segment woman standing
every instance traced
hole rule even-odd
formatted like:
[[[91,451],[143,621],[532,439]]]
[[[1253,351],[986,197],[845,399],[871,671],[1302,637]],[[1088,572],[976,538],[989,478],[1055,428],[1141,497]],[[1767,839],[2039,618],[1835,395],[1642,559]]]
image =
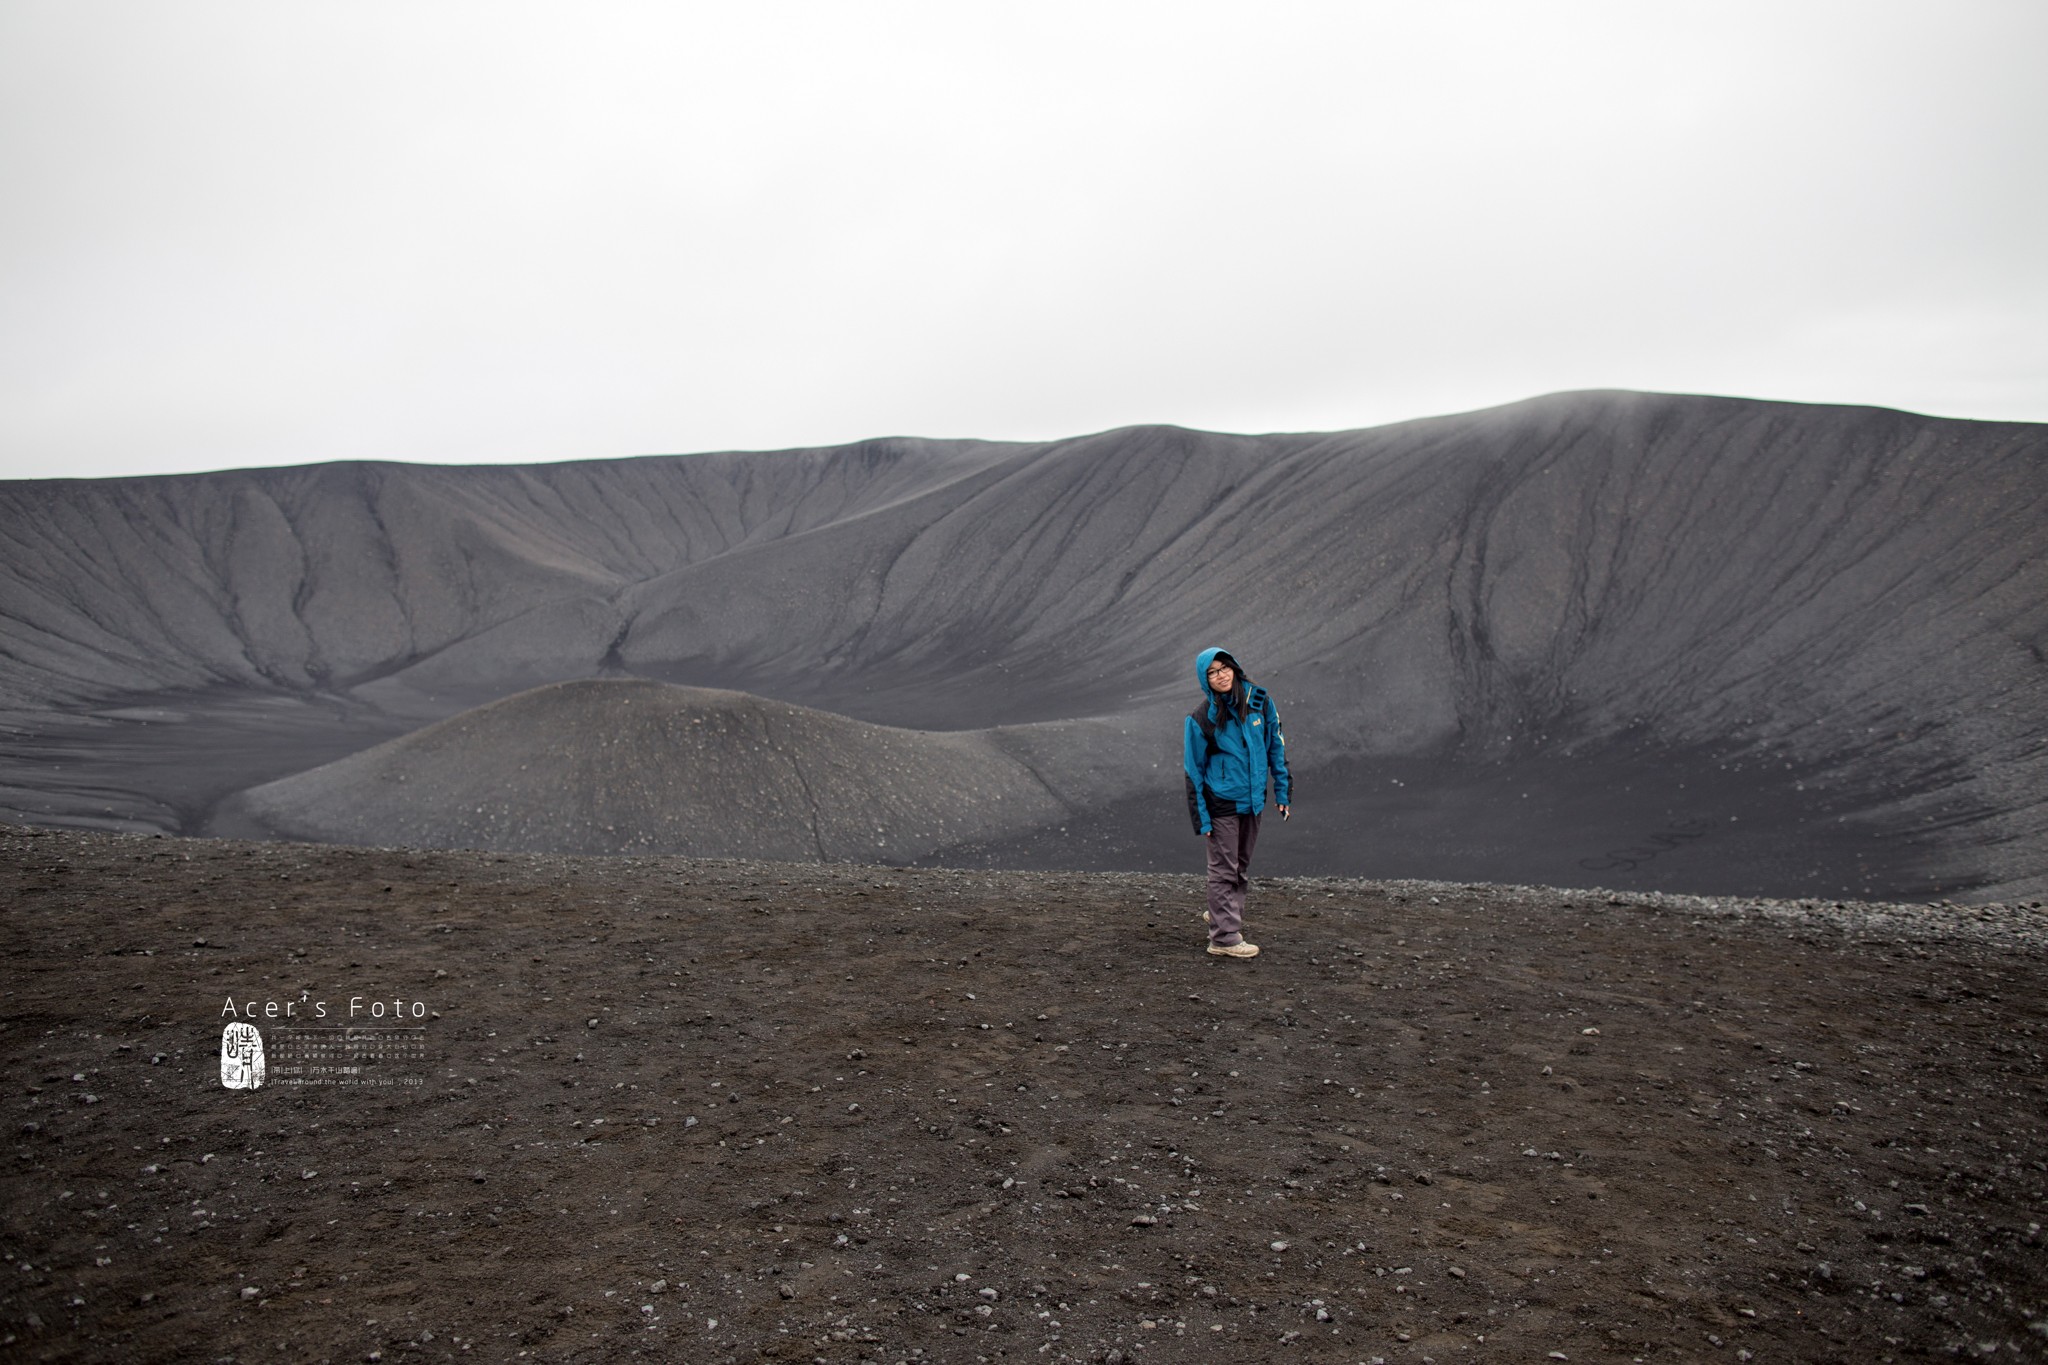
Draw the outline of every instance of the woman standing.
[[[1207,840],[1207,911],[1210,955],[1238,958],[1256,957],[1259,947],[1244,940],[1242,930],[1248,868],[1257,837],[1269,779],[1282,820],[1289,818],[1291,787],[1280,720],[1270,695],[1247,678],[1235,659],[1223,649],[1209,647],[1196,656],[1197,682],[1203,698],[1184,723],[1184,771],[1190,815],[1197,833]]]

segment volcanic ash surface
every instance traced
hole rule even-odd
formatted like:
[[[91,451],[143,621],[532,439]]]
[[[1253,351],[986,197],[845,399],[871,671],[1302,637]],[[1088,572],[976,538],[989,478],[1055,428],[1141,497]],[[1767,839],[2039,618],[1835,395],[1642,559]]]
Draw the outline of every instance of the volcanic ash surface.
[[[1038,1362],[1821,1361],[2042,1358],[2048,961],[2039,911],[1632,897],[1511,887],[1308,879],[1253,884],[1251,963],[1205,955],[1198,878],[403,851],[0,830],[0,947],[6,968],[7,1274],[0,1288],[0,1358],[69,1360],[829,1361]],[[370,1002],[418,1027],[417,1039],[345,1076],[307,1070],[305,1053],[378,1046],[336,1025]],[[224,1000],[264,1036],[272,1071],[261,1089],[222,1086]]]
[[[514,848],[564,853],[649,852],[805,860],[908,859],[963,840],[996,838],[1057,819],[1066,811],[1027,766],[980,733],[931,733],[884,727],[740,693],[631,679],[552,684],[494,702],[314,770],[254,788],[226,804],[211,831],[382,846]]]

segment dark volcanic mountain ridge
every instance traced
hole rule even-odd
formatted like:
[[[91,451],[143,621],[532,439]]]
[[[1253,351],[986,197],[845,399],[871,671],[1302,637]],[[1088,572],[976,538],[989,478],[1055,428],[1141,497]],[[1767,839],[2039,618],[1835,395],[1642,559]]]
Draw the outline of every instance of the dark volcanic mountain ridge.
[[[1153,750],[1062,758],[1059,727],[1032,731],[1069,822],[1101,835],[1091,851],[1025,832],[982,856],[1153,867],[1190,856],[1179,820],[1175,717],[1192,698],[1192,652],[1228,644],[1282,700],[1308,817],[1289,833],[1296,870],[1452,875],[1725,891],[2036,894],[2048,888],[2048,443],[2041,427],[1739,400],[1592,392],[1348,434],[1242,437],[1146,427],[1039,445],[889,440],[840,449],[473,469],[357,464],[139,480],[16,483],[0,488],[0,698],[15,725],[0,774],[19,819],[197,831],[231,794],[528,687],[568,679],[629,676],[748,692],[877,724],[934,732],[1066,722],[1158,739]],[[274,742],[214,766],[178,761],[248,732],[259,703]],[[921,857],[908,841],[868,856]]]

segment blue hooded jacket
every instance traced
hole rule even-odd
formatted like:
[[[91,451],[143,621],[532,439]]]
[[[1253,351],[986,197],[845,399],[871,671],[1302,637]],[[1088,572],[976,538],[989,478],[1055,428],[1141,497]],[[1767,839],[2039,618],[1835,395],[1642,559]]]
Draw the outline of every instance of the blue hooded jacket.
[[[1291,781],[1286,762],[1284,735],[1275,705],[1266,690],[1251,683],[1238,662],[1224,649],[1211,647],[1198,654],[1195,667],[1197,686],[1207,702],[1184,720],[1184,766],[1191,820],[1204,836],[1212,831],[1209,797],[1234,806],[1239,814],[1262,814],[1269,777],[1277,805],[1290,805]],[[1208,688],[1207,669],[1219,657],[1236,668],[1243,699],[1241,716]],[[1213,741],[1205,734],[1199,715],[1213,726]]]

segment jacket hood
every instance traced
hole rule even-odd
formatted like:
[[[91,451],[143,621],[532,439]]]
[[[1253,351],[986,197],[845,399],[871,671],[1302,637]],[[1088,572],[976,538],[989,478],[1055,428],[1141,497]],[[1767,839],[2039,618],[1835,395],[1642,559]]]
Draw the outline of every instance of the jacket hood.
[[[1195,671],[1198,693],[1204,697],[1212,695],[1207,680],[1207,670],[1213,662],[1220,658],[1236,670],[1238,681],[1248,687],[1249,681],[1241,664],[1227,651],[1219,647],[1210,647],[1201,651],[1196,658]]]

